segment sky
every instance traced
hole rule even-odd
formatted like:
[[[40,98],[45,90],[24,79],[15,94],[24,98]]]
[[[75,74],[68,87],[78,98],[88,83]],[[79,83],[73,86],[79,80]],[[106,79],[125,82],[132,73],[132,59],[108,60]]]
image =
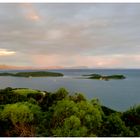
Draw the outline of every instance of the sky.
[[[75,4],[66,4],[36,3],[20,3],[4,4],[0,3],[0,65],[28,66],[35,67],[51,67],[55,66],[68,67],[80,67],[82,66],[90,68],[140,68],[140,4],[106,4],[101,3],[99,4],[95,3],[89,4]]]

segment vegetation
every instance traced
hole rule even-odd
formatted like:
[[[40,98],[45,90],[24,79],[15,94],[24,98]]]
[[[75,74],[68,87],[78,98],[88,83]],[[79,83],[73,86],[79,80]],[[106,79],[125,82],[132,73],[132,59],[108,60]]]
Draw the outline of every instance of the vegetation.
[[[127,78],[123,75],[108,75],[108,76],[97,74],[92,74],[88,75],[82,75],[84,76],[88,76],[88,79],[95,79],[104,80],[117,79],[123,79]]]
[[[29,94],[35,94],[39,93],[39,91],[31,89],[22,88],[20,89],[14,89],[12,90],[14,93],[26,96]]]
[[[118,112],[107,107],[101,105],[100,100],[96,99],[87,100],[82,93],[76,93],[73,95],[69,95],[69,93],[66,89],[62,88],[58,89],[55,93],[48,93],[50,92],[28,89],[15,89],[8,87],[8,88],[0,90],[0,136],[3,137],[129,137],[133,137],[140,136],[140,106],[135,106],[124,112]]]
[[[14,76],[14,74],[12,73],[3,72],[5,73],[0,73],[0,76]]]
[[[54,72],[53,72],[39,71],[35,72],[25,72],[11,73],[0,73],[0,76],[10,76],[23,77],[50,77],[51,76],[52,77],[63,76],[63,74]]]

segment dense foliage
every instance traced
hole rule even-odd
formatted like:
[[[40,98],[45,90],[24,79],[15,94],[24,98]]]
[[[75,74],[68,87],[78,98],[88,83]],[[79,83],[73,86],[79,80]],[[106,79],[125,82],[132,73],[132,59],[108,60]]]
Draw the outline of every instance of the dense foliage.
[[[52,76],[50,77],[55,76],[63,76],[63,74],[54,72],[42,71],[38,71],[34,72],[25,72],[11,73],[7,73],[3,72],[5,73],[0,73],[0,76],[10,76],[23,77],[41,77]]]
[[[140,106],[135,106],[124,112],[118,112],[101,105],[98,99],[87,100],[81,93],[75,93],[74,95],[70,95],[66,89],[62,88],[53,93],[48,93],[50,92],[36,90],[26,89],[17,89],[8,88],[0,90],[0,136],[5,137],[26,137],[24,136],[30,137],[34,136],[35,137],[115,137],[119,137],[140,136]]]

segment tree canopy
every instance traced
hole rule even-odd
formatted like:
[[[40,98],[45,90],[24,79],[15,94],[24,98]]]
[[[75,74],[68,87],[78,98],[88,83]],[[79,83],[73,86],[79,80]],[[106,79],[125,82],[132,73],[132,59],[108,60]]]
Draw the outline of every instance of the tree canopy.
[[[99,99],[94,98],[88,101],[82,93],[76,93],[72,95],[64,88],[59,88],[56,92],[52,93],[45,91],[34,90],[28,89],[15,89],[8,87],[8,88],[0,90],[0,136],[17,137],[29,137],[33,136],[42,137],[99,137],[121,137],[136,136],[140,136],[140,106],[135,106],[124,112],[118,112],[102,105]]]

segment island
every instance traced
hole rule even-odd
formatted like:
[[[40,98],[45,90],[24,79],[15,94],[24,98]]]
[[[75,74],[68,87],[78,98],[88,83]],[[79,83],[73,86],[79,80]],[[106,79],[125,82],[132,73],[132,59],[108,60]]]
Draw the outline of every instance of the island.
[[[92,79],[105,80],[107,81],[111,79],[123,79],[127,78],[123,75],[105,75],[95,74],[92,74],[88,75],[82,75],[84,76],[88,76],[88,79]]]
[[[23,77],[30,77],[28,78],[33,77],[55,77],[64,76],[62,75],[64,74],[55,72],[41,71],[36,71],[34,72],[23,72],[13,73],[9,73],[3,72],[5,73],[0,73],[0,76],[8,76]]]

